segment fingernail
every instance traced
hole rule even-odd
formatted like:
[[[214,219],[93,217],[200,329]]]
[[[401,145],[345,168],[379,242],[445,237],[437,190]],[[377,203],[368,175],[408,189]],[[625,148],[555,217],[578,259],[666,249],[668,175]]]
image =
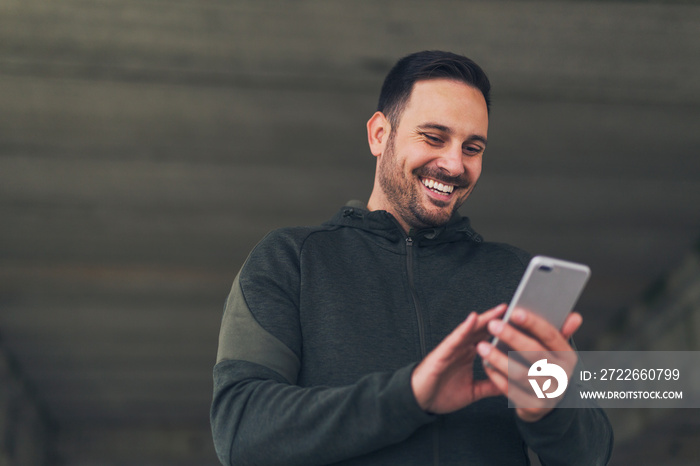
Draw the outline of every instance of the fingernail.
[[[518,309],[514,311],[511,318],[516,322],[521,323],[525,322],[526,315],[524,311]]]
[[[485,342],[482,342],[478,343],[476,348],[479,355],[483,357],[486,357],[491,351],[491,346],[489,343]]]
[[[491,333],[495,335],[500,334],[503,329],[504,323],[500,320],[493,320],[488,323],[488,328]]]

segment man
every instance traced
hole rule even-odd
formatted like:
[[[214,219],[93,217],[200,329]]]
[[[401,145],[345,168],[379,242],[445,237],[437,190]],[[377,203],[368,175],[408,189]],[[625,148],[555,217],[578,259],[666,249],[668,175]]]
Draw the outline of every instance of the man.
[[[571,351],[568,340],[581,324],[581,315],[571,314],[560,332],[534,314],[521,312],[514,317],[529,336],[500,320],[528,261],[529,255],[511,246],[485,242],[456,211],[477,183],[487,139],[490,83],[481,69],[468,58],[444,52],[422,52],[405,57],[390,71],[382,88],[377,111],[367,123],[369,146],[377,161],[375,182],[367,207],[346,206],[330,221],[320,227],[283,229],[270,233],[254,249],[235,280],[226,304],[220,335],[211,418],[216,450],[223,464],[280,465],[526,465],[528,445],[545,464],[605,464],[610,456],[612,433],[606,416],[598,409],[507,408],[507,357],[486,342],[493,334],[517,350]]]

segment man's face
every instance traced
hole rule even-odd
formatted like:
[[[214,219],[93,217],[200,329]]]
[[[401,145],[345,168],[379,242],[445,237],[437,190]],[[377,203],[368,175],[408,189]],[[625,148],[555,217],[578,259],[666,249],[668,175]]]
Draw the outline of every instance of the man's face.
[[[446,223],[472,191],[481,173],[482,157],[486,144],[488,125],[488,114],[484,97],[479,90],[461,82],[444,79],[418,81],[402,114],[397,128],[392,128],[378,161],[377,178],[382,194],[371,208],[387,210],[395,216],[405,229],[440,226]]]

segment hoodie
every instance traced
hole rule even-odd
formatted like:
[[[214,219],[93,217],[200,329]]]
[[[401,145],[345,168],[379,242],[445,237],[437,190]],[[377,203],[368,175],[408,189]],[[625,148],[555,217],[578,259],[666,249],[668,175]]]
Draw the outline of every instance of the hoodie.
[[[486,242],[471,228],[469,220],[456,214],[446,226],[405,233],[389,213],[346,206],[322,226],[289,228],[272,231],[254,248],[234,281],[223,315],[214,379],[211,421],[216,451],[223,465],[395,465],[528,465],[528,445],[547,465],[606,464],[613,436],[605,414],[597,408],[556,409],[535,424],[518,420],[505,397],[486,398],[453,413],[437,416],[420,410],[409,383],[415,365],[473,311],[482,312],[511,299],[530,255],[509,245]],[[477,359],[475,378],[487,377]]]

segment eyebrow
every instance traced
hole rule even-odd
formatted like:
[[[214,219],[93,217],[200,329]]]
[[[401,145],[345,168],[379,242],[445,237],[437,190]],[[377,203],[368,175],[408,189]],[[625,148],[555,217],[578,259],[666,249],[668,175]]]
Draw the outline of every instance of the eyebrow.
[[[417,127],[420,130],[432,129],[440,131],[450,135],[454,133],[454,132],[451,128],[441,124],[429,122],[422,124]],[[482,142],[486,147],[487,143],[487,139],[485,137],[478,135],[474,134],[469,136],[468,141],[477,141]]]

